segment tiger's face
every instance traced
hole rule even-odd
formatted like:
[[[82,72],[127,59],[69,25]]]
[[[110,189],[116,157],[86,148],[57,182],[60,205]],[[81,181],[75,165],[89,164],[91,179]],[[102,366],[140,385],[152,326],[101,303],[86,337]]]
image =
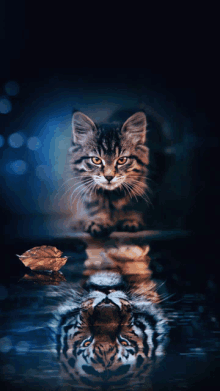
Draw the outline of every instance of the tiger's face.
[[[63,375],[71,378],[84,385],[89,386],[93,382],[100,384],[104,382],[119,384],[119,382],[126,383],[135,375],[144,369],[147,371],[150,367],[153,351],[157,354],[159,343],[153,341],[153,336],[159,335],[156,329],[156,321],[152,315],[143,316],[140,311],[125,293],[119,290],[110,289],[106,292],[96,290],[92,291],[81,305],[81,309],[60,322],[60,329],[57,345],[59,357],[63,370]],[[150,307],[150,303],[145,304]],[[152,318],[149,322],[149,316]]]

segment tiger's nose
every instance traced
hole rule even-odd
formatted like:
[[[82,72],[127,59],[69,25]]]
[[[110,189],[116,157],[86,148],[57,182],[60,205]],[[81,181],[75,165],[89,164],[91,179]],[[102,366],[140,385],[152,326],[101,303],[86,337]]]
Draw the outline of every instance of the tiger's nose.
[[[105,176],[105,177],[109,183],[113,178],[113,176]]]

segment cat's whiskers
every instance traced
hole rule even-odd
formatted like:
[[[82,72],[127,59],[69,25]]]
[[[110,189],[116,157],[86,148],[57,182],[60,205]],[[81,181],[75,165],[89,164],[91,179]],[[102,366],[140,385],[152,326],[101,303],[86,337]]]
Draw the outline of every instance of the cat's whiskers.
[[[146,189],[149,193],[149,190],[150,192],[149,187],[145,182],[134,179],[133,179],[132,183],[134,187],[134,188],[138,188],[142,193],[146,195]],[[145,191],[144,189],[145,187]]]
[[[95,183],[91,185],[89,189],[89,202],[91,202],[91,196],[93,192],[93,189],[94,191],[97,186],[97,184]],[[86,197],[86,194],[85,195]]]
[[[125,183],[120,184],[123,185],[121,186],[125,189],[125,193],[126,191],[129,196],[131,200],[132,198],[132,196],[129,189],[126,185]]]
[[[67,179],[61,186],[58,190],[57,193],[63,188],[66,184],[67,183],[70,181],[76,179],[72,177],[72,178]],[[57,195],[56,194],[56,196],[57,196]]]
[[[73,188],[78,184],[82,182],[76,182],[78,183],[74,183],[74,185],[73,185],[67,190],[65,192],[61,197],[60,199],[61,201],[63,197]]]
[[[146,195],[145,190],[142,188],[136,183],[135,185],[134,183],[132,187],[135,193],[147,201],[148,201],[147,197],[143,196]]]
[[[74,184],[74,185],[70,187],[67,191],[67,192],[75,185],[76,185],[86,179],[89,179],[88,175],[84,176],[79,175],[77,176],[71,176],[71,178],[66,179],[62,185],[61,185],[57,191],[57,195],[56,193],[55,198],[59,195],[59,193],[65,185],[71,181],[76,180],[77,178],[77,180]],[[72,172],[71,173],[72,175]]]
[[[139,189],[139,190],[143,196],[146,196],[146,198],[150,203],[150,200],[146,192],[147,191],[149,191],[148,186],[144,187],[146,186],[142,186],[138,183],[137,183],[133,186],[138,189]]]
[[[162,295],[161,294],[160,299],[159,303],[166,301],[168,301],[168,299],[169,299],[174,296],[175,296],[175,293],[169,295],[168,294],[166,295]]]
[[[137,196],[139,195],[131,185],[130,187],[131,191],[135,198],[138,203],[138,199]]]
[[[75,199],[77,197],[74,197],[74,199],[72,198],[74,193],[77,192],[76,195],[77,196],[83,189],[80,188],[85,186],[86,186],[86,185],[91,183],[93,181],[92,179],[88,179],[86,182],[82,183],[78,186],[77,187],[72,193],[70,197],[71,204],[73,203]]]
[[[146,189],[147,188],[148,193],[152,193],[152,191],[148,184],[146,182],[150,181],[154,183],[156,183],[156,182],[146,176],[142,175],[144,176],[138,177],[140,176],[133,176],[129,178],[133,179],[131,178],[135,178],[137,177],[138,179],[143,178],[144,180],[145,181],[139,180],[137,180],[137,182],[142,184],[145,185]]]
[[[86,179],[88,180],[81,182],[83,181],[78,182],[79,186],[78,185],[76,189],[74,189],[74,191],[72,192],[71,199],[73,195],[75,191],[76,191],[80,188],[87,185],[88,183],[89,185],[92,181],[92,179]]]
[[[74,203],[74,202],[78,196],[79,198],[77,202],[77,211],[78,209],[78,204],[79,202],[85,194],[85,187],[81,188],[83,189],[76,189],[78,190],[75,195],[73,199],[72,198],[73,193],[71,196],[71,210],[72,210]]]
[[[131,179],[130,178],[132,179],[133,177],[134,179],[138,178],[140,181],[141,183],[142,181],[142,179],[144,183],[146,179],[147,180],[149,180],[147,179],[152,180],[149,178],[144,174],[140,174],[138,175],[131,175],[127,178]]]
[[[137,198],[133,191],[132,190],[132,189],[129,183],[125,180],[126,178],[125,176],[121,176],[120,179],[122,179],[125,181],[121,183],[122,187],[126,190],[130,197],[131,200],[133,196],[134,196],[137,201]]]
[[[91,201],[91,197],[93,190],[95,190],[97,186],[97,184],[93,182],[94,183],[89,184],[87,189],[83,197],[81,198],[82,202],[82,203],[85,201],[86,195],[87,197],[89,192],[89,202]],[[78,207],[78,202],[77,204],[77,209]]]
[[[130,186],[131,185],[126,182],[122,183],[125,185],[125,188],[126,186],[130,194],[131,193],[132,194],[131,199],[133,195],[134,196],[137,202],[138,200],[134,191],[133,192],[133,188]]]
[[[78,187],[76,190],[79,190],[79,194],[80,193],[85,189],[91,184],[93,183],[93,181],[91,178],[86,181],[87,182],[82,183],[82,187],[81,185],[79,186]],[[74,198],[74,201],[77,195],[78,191]],[[73,195],[73,194],[72,192],[71,199]],[[83,187],[83,189],[80,188]],[[74,191],[75,193],[75,190]]]
[[[148,189],[148,187],[146,183],[136,180],[134,180],[130,183],[132,184],[130,185],[137,186],[142,189]]]
[[[58,197],[59,193],[61,190],[66,184],[67,183],[72,180],[75,180],[77,178],[78,180],[78,178],[82,179],[82,177],[78,176],[79,177],[74,177],[67,179],[57,191],[57,193],[54,198]],[[74,185],[69,188],[64,194],[61,198],[63,198],[64,195],[76,185],[82,181],[78,181],[74,183]]]
[[[81,201],[83,203],[85,198],[87,194],[92,188],[94,186],[94,182],[92,180],[92,183],[87,184],[86,187],[87,187],[85,191],[86,192],[81,193],[83,192],[80,192],[78,201],[77,202],[77,211],[78,209],[78,203]]]
[[[146,201],[147,203],[152,205],[152,203],[151,203],[149,198],[147,196],[144,190],[139,186],[137,185],[139,184],[135,184],[133,188],[134,192]]]
[[[145,192],[144,187],[148,188],[148,186],[143,182],[136,180],[134,180],[132,181],[136,183],[130,183],[126,182],[126,184],[129,188],[132,194],[138,202],[138,200],[136,196],[139,196],[144,199],[147,203],[152,205],[150,201]]]
[[[93,182],[87,185],[87,190],[86,188],[85,194],[84,194],[82,199],[84,203],[85,198],[89,195],[91,197],[91,193],[96,185],[94,182],[95,181],[91,181]],[[90,203],[90,197],[89,200]]]
[[[132,186],[136,186],[140,187],[144,191],[148,190],[148,188],[147,184],[144,183],[136,180],[132,180],[134,181],[131,181],[130,185]]]

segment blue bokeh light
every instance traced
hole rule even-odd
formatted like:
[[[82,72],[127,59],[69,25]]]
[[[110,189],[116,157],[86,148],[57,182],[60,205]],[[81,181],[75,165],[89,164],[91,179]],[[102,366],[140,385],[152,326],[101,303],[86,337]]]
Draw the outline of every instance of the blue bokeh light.
[[[5,89],[6,93],[10,96],[14,96],[18,94],[20,90],[19,84],[17,82],[13,81],[10,81],[5,84]]]
[[[0,97],[0,113],[3,114],[8,114],[12,109],[12,105],[9,99],[8,98],[3,96],[4,97]]]
[[[23,135],[20,133],[16,132],[16,133],[11,134],[8,139],[8,144],[13,148],[19,148],[23,145],[25,140],[24,139]]]
[[[2,147],[4,145],[5,141],[4,137],[1,135],[0,136],[0,147]]]
[[[41,140],[40,142],[39,138],[32,136],[34,137],[30,137],[27,141],[27,146],[29,149],[34,151],[35,150],[39,149],[41,146]]]
[[[8,353],[13,347],[11,339],[8,337],[4,337],[0,339],[0,352],[4,353]]]
[[[18,175],[23,175],[27,170],[27,163],[25,161],[21,160],[17,160],[15,161],[14,161],[10,163],[9,163],[8,167],[10,172],[14,173]]]

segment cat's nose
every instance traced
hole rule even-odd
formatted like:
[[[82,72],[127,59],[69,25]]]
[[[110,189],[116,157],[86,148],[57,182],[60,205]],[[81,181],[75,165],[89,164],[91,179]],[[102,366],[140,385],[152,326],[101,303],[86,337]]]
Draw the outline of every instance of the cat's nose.
[[[113,178],[113,176],[105,176],[105,177],[109,183]]]

